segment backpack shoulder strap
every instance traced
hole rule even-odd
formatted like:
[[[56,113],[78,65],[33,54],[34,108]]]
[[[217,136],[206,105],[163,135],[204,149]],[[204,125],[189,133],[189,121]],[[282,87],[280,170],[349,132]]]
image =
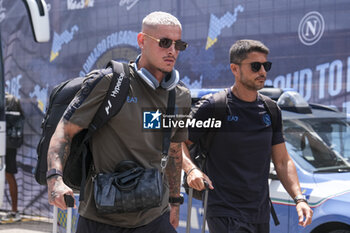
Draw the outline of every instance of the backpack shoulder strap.
[[[214,117],[217,119],[221,119],[221,120],[225,117],[227,104],[228,101],[227,96],[229,89],[227,88],[222,91],[215,93],[212,95],[214,107]],[[216,132],[215,130],[212,130],[208,132],[206,140],[207,150],[208,151],[211,145],[211,144]]]
[[[106,95],[101,105],[97,111],[84,137],[82,144],[85,144],[96,130],[100,129],[105,123],[120,111],[126,100],[129,90],[130,85],[130,81],[129,76],[130,76],[128,64],[122,63],[117,62],[112,60],[108,64],[106,68],[103,72],[104,73],[110,66],[113,72],[113,76],[108,90]],[[82,178],[80,188],[80,201],[84,200],[85,195],[84,194],[86,179],[86,170],[87,161],[92,161],[91,156],[87,151],[89,149],[85,146],[83,146],[82,167]]]
[[[225,116],[227,104],[228,101],[227,96],[229,89],[227,88],[222,91],[218,92],[214,94],[213,93],[214,107],[214,116],[220,119]]]
[[[127,63],[123,63],[112,60],[107,64],[106,68],[111,67],[114,73],[115,74],[119,74],[124,73],[128,78],[130,74],[128,63],[127,65]]]
[[[263,100],[264,105],[268,113],[271,117],[273,133],[274,132],[277,130],[277,124],[279,112],[277,103],[269,97],[259,93],[259,97]],[[274,223],[276,226],[280,224],[280,223],[275,210],[272,202],[269,196],[270,208],[270,210]]]
[[[171,127],[167,128],[164,128],[163,126],[163,131],[162,148],[162,152],[161,167],[163,175],[163,177],[165,173],[164,170],[167,164],[168,158],[168,153],[170,146],[171,140],[170,142],[171,135],[171,131],[172,131]],[[174,115],[175,109],[176,93],[175,89],[173,89],[169,91],[166,112],[167,115]]]
[[[259,93],[259,97],[263,100],[264,105],[269,115],[271,116],[272,126],[273,131],[276,131],[277,129],[277,125],[279,112],[278,107],[276,102],[267,96],[264,95]]]
[[[117,62],[112,60],[108,64],[106,68],[107,70],[110,66],[113,72],[113,76],[108,90],[106,95],[100,107],[97,111],[89,127],[89,133],[90,135],[95,131],[103,126],[107,121],[118,113],[121,109],[124,104],[127,97],[129,91],[130,81],[129,76],[130,76],[128,64],[124,63]]]

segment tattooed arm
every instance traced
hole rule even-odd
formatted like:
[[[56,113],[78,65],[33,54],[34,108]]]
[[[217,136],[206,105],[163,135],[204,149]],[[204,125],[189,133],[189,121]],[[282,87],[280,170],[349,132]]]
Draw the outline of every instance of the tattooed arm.
[[[179,197],[180,195],[181,172],[182,166],[182,150],[181,143],[171,143],[170,145],[168,163],[167,162],[166,173],[169,185],[169,196],[174,197]],[[179,223],[179,204],[171,204],[170,219],[170,223],[174,226],[172,227],[177,228]]]
[[[63,165],[64,161],[67,157],[69,155],[71,142],[74,135],[83,129],[82,128],[66,120],[61,119],[51,139],[48,151],[47,160],[48,166],[48,170],[55,168],[56,170],[63,171]],[[61,176],[56,175],[52,177],[47,180],[48,188],[48,199],[50,204],[56,206],[61,209],[66,209],[66,205],[64,199],[64,195],[67,194],[73,196],[73,191],[69,187],[65,185]]]

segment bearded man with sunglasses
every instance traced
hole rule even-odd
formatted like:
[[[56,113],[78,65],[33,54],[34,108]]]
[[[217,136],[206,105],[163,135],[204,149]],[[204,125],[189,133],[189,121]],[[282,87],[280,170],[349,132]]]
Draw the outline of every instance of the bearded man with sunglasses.
[[[187,175],[187,181],[190,187],[200,190],[204,189],[203,180],[206,180],[210,188],[208,200],[207,221],[211,233],[234,233],[238,232],[255,233],[269,233],[270,208],[268,178],[271,158],[282,184],[296,203],[296,208],[299,218],[299,225],[305,226],[311,223],[312,211],[301,191],[294,163],[287,152],[283,138],[281,113],[279,107],[277,110],[278,114],[275,131],[272,128],[271,119],[263,101],[257,91],[264,87],[267,73],[271,68],[272,63],[267,60],[269,49],[259,41],[253,40],[240,40],[233,44],[230,50],[230,69],[235,79],[234,85],[227,91],[226,98],[227,102],[224,116],[220,118],[222,122],[221,128],[216,130],[207,149],[208,157],[205,166],[206,175],[199,170],[190,159],[189,153],[186,146],[184,151],[183,168]],[[209,98],[191,113],[192,118],[204,120],[210,118],[215,118],[213,107],[214,102],[213,98]],[[199,143],[199,141],[209,130],[189,128],[189,140],[185,144],[190,145],[194,142]]]
[[[142,233],[146,232],[159,233],[169,233],[174,232],[179,223],[179,208],[183,201],[180,191],[182,156],[181,143],[188,139],[188,132],[186,128],[171,128],[171,133],[164,144],[170,144],[167,160],[165,155],[168,147],[163,145],[163,133],[161,129],[144,129],[145,112],[154,117],[150,122],[156,124],[160,113],[165,113],[171,93],[175,93],[175,105],[178,113],[184,116],[189,114],[191,101],[189,90],[179,82],[179,74],[174,68],[179,52],[186,49],[187,43],[181,40],[182,27],[178,19],[169,13],[161,12],[152,12],[143,19],[142,30],[137,37],[137,42],[141,49],[141,53],[135,61],[131,61],[128,66],[130,83],[127,99],[119,113],[110,119],[103,127],[96,131],[92,137],[90,149],[92,153],[94,169],[90,169],[85,186],[85,199],[79,203],[79,216],[76,233]],[[136,211],[124,212],[117,211],[107,214],[99,213],[95,204],[93,179],[93,173],[114,174],[116,167],[124,160],[135,162],[146,169],[157,169],[164,174],[161,184],[163,193],[160,206],[141,209]],[[47,178],[49,203],[62,209],[66,209],[64,195],[73,195],[73,191],[62,181],[62,168],[63,158],[69,155],[69,149],[73,136],[82,130],[87,128],[105,96],[109,87],[113,73],[110,69],[105,69],[107,74],[98,82],[88,80],[91,86],[96,85],[88,95],[83,91],[78,92],[76,98],[83,101],[73,101],[74,106],[69,106],[58,125],[50,143],[48,154],[48,173]],[[133,202],[145,202],[148,198],[146,194]],[[111,197],[104,202],[114,202]]]

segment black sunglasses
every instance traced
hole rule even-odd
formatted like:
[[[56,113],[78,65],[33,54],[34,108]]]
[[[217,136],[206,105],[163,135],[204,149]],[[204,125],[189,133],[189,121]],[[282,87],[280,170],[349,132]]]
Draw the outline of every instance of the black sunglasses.
[[[251,66],[251,70],[254,72],[258,72],[261,68],[262,65],[267,73],[269,71],[271,70],[272,62],[266,62],[262,63],[258,62],[253,62],[251,63],[235,63],[238,64],[250,64]]]
[[[174,41],[168,38],[164,38],[158,39],[145,33],[142,33],[142,34],[147,36],[152,39],[158,42],[159,43],[159,47],[164,48],[168,48],[173,44],[175,44],[175,49],[180,51],[184,51],[187,47],[189,45],[185,42],[180,40]]]

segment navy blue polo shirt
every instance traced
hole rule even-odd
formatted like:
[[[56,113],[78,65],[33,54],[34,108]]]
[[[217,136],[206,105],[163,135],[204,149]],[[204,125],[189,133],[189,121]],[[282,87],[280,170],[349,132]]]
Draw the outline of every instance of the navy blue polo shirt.
[[[208,216],[225,216],[232,217],[244,222],[253,223],[265,223],[269,222],[270,211],[269,200],[268,201],[269,191],[268,180],[271,156],[271,146],[283,142],[281,113],[279,113],[276,132],[272,131],[271,119],[264,106],[263,101],[259,98],[253,102],[245,102],[237,98],[230,92],[227,94],[228,102],[226,110],[226,115],[222,120],[221,128],[217,129],[210,146],[208,159],[206,165],[206,172],[213,183],[214,189],[209,191],[208,204]],[[203,120],[214,117],[213,104],[213,99],[209,99],[191,113],[192,117]],[[206,130],[195,128],[189,128],[189,139],[193,142],[198,142],[199,138],[204,135]]]

